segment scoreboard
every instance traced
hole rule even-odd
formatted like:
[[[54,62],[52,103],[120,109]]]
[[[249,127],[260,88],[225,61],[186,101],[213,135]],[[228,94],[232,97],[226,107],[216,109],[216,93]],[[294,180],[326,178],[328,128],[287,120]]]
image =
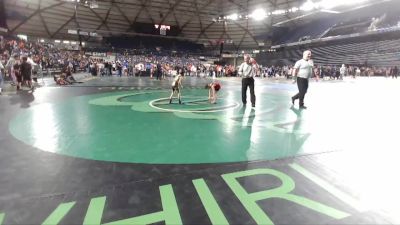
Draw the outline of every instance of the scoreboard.
[[[132,25],[131,30],[132,31],[137,33],[146,34],[156,35],[173,36],[177,36],[181,33],[179,27],[170,25],[161,24],[145,23],[137,22]]]

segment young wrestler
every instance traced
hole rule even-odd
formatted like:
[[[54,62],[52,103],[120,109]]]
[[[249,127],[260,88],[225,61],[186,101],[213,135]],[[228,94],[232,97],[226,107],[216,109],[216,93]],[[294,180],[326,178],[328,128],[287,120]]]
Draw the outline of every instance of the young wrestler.
[[[221,86],[219,83],[215,82],[212,82],[208,84],[204,87],[207,89],[209,89],[209,93],[208,100],[209,100],[211,104],[216,104],[217,96],[217,92],[220,90]]]
[[[183,76],[183,70],[180,70],[179,74],[175,77],[173,82],[172,83],[172,92],[169,99],[169,103],[171,104],[172,102],[172,98],[175,92],[176,94],[177,92],[179,104],[182,104],[181,99],[181,89],[183,88],[182,84]]]

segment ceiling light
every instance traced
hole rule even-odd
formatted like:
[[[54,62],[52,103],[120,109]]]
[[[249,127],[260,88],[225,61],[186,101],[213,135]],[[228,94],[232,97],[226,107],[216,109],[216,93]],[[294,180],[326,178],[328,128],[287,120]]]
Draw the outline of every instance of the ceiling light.
[[[96,0],[93,0],[89,2],[89,8],[94,9],[98,8],[99,6]]]
[[[274,15],[278,15],[285,14],[286,11],[284,10],[276,10],[271,13]]]
[[[300,8],[301,10],[306,11],[310,11],[314,9],[315,7],[316,9],[316,5],[310,0],[309,0],[303,4]]]
[[[259,21],[260,20],[265,19],[263,18],[267,17],[267,14],[264,9],[258,9],[254,10],[252,14],[249,16],[255,20]]]
[[[233,20],[237,20],[239,18],[238,14],[234,13],[234,14],[229,15],[228,14],[227,19]]]

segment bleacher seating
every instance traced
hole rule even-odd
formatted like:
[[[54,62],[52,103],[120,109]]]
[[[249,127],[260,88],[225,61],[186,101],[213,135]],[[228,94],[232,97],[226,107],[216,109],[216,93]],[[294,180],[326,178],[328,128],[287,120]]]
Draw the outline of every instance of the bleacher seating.
[[[334,19],[320,19],[322,20],[315,21],[290,29],[283,27],[282,28],[278,27],[274,27],[272,41],[272,45],[278,44],[282,44],[296,42],[301,38],[307,36],[309,37],[309,39],[319,38],[326,30],[334,25],[335,21]]]
[[[400,39],[395,39],[391,40],[374,41],[362,42],[357,42],[311,47],[313,54],[314,63],[325,65],[339,65],[343,64],[354,65],[359,65],[366,64],[376,66],[387,66],[400,65]],[[268,65],[272,65],[293,64],[294,62],[302,57],[302,50],[297,48],[298,49],[288,49],[280,52],[272,53],[265,53],[259,56],[258,62],[263,61]]]

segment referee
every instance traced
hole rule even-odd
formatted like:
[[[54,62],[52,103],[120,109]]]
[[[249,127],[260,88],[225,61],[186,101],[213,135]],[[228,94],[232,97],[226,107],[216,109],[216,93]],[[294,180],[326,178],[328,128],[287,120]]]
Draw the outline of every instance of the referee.
[[[311,78],[314,74],[314,68],[313,70],[314,65],[312,60],[311,59],[311,50],[307,50],[303,52],[303,57],[302,59],[297,61],[294,66],[293,68],[293,72],[294,82],[297,82],[298,89],[299,91],[296,95],[292,97],[292,104],[294,104],[295,100],[299,99],[299,105],[300,109],[304,109],[308,108],[304,105],[304,99],[307,92],[308,87],[309,83],[309,78]]]
[[[258,69],[258,65],[255,60],[250,58],[250,56],[246,54],[245,56],[244,54],[244,61],[240,66],[238,72],[238,73],[242,78],[242,102],[244,106],[247,104],[247,87],[249,87],[250,91],[250,98],[252,105],[253,109],[255,107],[255,103],[256,99],[254,91],[254,76],[255,76]]]

